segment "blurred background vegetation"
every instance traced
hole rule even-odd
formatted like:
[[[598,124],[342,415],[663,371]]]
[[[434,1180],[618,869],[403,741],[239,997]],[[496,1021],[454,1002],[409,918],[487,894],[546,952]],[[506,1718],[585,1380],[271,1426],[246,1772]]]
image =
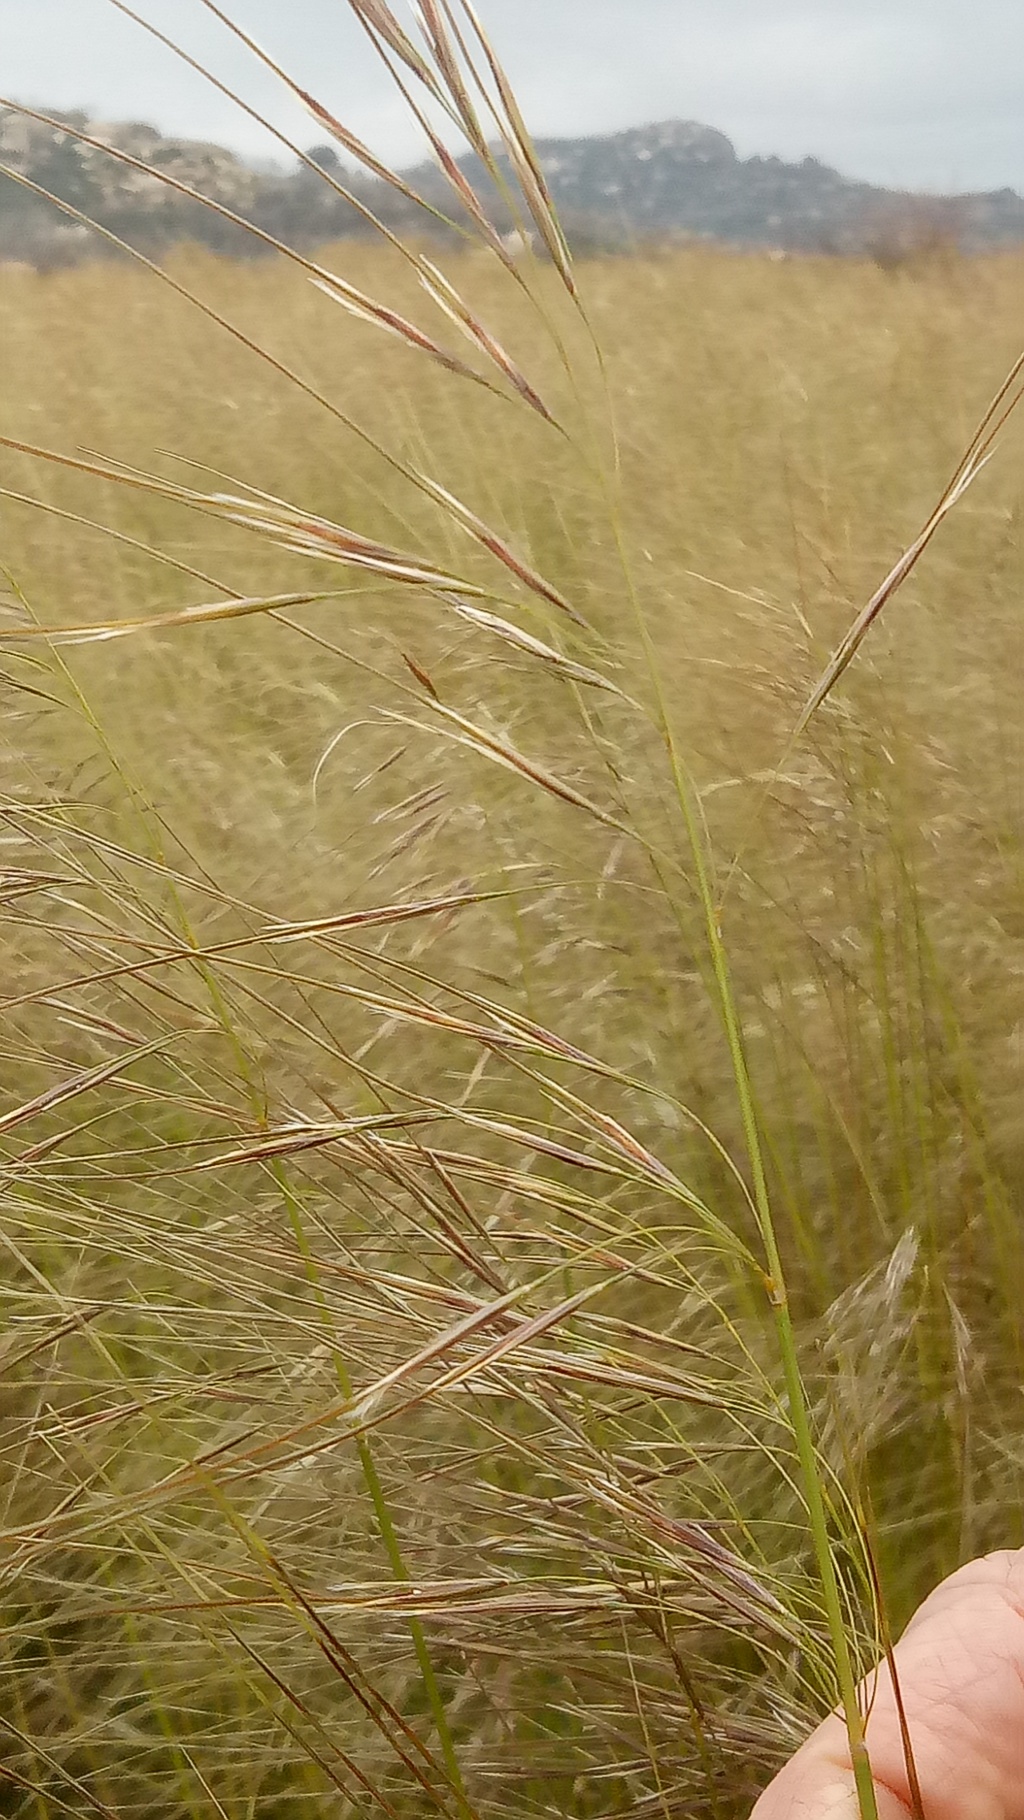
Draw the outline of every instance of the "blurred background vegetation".
[[[1021,1100],[1024,1019],[1019,430],[969,493],[801,739],[791,732],[831,649],[935,502],[1019,340],[1020,255],[863,261],[689,250],[583,261],[577,275],[603,366],[553,270],[529,262],[524,286],[485,251],[448,255],[444,269],[565,427],[445,372],[316,291],[301,271],[181,249],[167,263],[177,291],[130,267],[0,271],[4,436],[79,459],[85,471],[2,449],[4,1108],[3,1811],[12,1814],[681,1814],[735,1820],[837,1687],[782,1383],[738,1097],[670,746],[687,777],[732,974],[855,1659],[873,1657],[877,1574],[893,1630],[940,1575],[985,1546],[1021,1542]],[[449,570],[482,593],[412,587],[300,554],[125,479],[141,471],[208,494],[267,495]],[[410,316],[420,289],[397,253],[348,244],[320,262]],[[460,499],[587,624],[521,583],[415,481],[421,471]],[[111,639],[123,622],[220,601],[311,594],[327,598]],[[25,633],[93,624],[109,636],[79,645]]]

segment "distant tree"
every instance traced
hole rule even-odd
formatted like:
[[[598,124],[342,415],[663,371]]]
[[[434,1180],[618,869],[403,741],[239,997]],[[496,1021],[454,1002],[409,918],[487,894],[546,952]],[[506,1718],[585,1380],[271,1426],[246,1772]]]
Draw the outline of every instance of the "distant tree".
[[[63,134],[54,133],[33,155],[30,174],[33,180],[62,200],[88,213],[100,199],[99,187],[83,160],[81,146],[73,139]]]
[[[882,270],[893,271],[922,263],[954,259],[962,250],[967,223],[963,205],[958,199],[907,195],[887,198],[868,208],[861,218],[859,240],[863,249]]]
[[[306,156],[324,170],[333,174],[341,168],[341,161],[335,147],[329,143],[315,145],[307,150]]]

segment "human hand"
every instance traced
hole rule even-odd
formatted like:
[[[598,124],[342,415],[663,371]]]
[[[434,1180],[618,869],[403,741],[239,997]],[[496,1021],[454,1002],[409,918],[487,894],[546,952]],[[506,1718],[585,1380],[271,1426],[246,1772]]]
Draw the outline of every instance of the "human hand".
[[[942,1583],[921,1605],[894,1651],[898,1676],[926,1820],[1024,1820],[1024,1549],[996,1553],[970,1563]],[[859,1820],[845,1721],[832,1714],[799,1750],[757,1802],[750,1820]],[[914,1810],[891,1674],[884,1664],[867,1693],[874,1692],[866,1734],[877,1795],[879,1820],[911,1820]]]

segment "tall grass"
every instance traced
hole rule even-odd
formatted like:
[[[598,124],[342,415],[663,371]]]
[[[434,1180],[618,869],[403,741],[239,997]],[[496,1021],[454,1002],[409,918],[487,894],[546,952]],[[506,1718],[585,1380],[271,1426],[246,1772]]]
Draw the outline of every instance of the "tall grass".
[[[495,114],[470,99],[470,14],[424,6],[425,52],[380,4],[355,7],[412,87],[487,160],[496,132],[539,252],[516,263],[449,161],[465,250],[388,243],[244,268],[182,249],[163,272],[109,263],[45,276],[0,268],[3,429],[5,1110],[4,1809],[7,1813],[739,1815],[813,1717],[842,1698],[856,1743],[853,1683],[928,1584],[972,1550],[1020,1538],[1020,978],[1020,485],[1009,449],[959,502],[854,655],[846,630],[936,505],[1016,347],[1020,260],[876,267],[694,251],[571,267],[511,98],[475,44]]]

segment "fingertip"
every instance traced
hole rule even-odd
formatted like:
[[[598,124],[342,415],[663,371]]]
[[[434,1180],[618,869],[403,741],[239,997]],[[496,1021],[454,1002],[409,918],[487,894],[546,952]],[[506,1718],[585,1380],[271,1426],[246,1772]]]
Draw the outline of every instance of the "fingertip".
[[[812,1768],[797,1784],[783,1776],[767,1790],[753,1810],[751,1820],[861,1820],[861,1809],[852,1774],[844,1774],[833,1767]],[[875,1786],[877,1820],[912,1820],[911,1811],[892,1790]]]

